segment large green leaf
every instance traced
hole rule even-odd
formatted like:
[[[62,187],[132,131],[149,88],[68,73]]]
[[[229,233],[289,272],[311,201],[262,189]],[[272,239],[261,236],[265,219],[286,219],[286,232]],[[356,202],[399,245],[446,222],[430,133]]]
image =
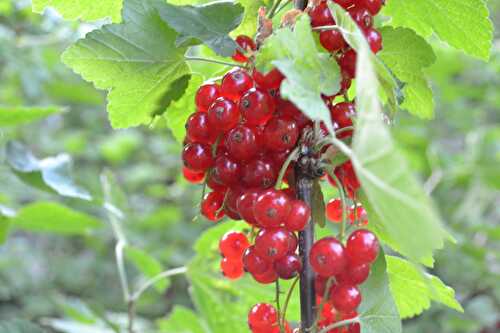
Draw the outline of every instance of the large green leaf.
[[[127,259],[131,261],[134,265],[144,276],[148,278],[152,278],[156,276],[164,271],[162,264],[155,258],[143,250],[138,248],[132,247],[125,247],[125,255]],[[169,285],[169,280],[165,279],[162,279],[155,284],[155,288],[160,292],[164,291]]]
[[[40,328],[40,327],[25,320],[17,319],[11,319],[9,320],[0,321],[0,333],[44,333],[45,331]]]
[[[123,0],[100,0],[96,2],[95,0],[33,0],[32,3],[33,12],[42,13],[46,7],[52,7],[58,11],[64,18],[70,20],[81,19],[87,21],[93,21],[104,18],[109,17],[111,18],[113,22],[119,22],[121,17],[120,14]]]
[[[377,215],[377,226],[382,238],[390,239],[393,247],[413,261],[429,264],[429,259],[435,250],[443,247],[444,238],[450,237],[443,228],[439,217],[430,199],[425,193],[422,187],[414,177],[404,157],[398,150],[383,117],[379,96],[379,85],[372,53],[363,35],[352,21],[347,13],[335,4],[335,13],[337,25],[342,22],[351,21],[349,25],[341,26],[345,38],[357,44],[357,84],[356,88],[357,122],[351,152],[348,147],[337,142],[344,151],[349,154],[368,200],[372,208],[372,212]],[[343,19],[338,18],[343,15]]]
[[[14,217],[16,213],[15,212],[15,211],[4,205],[0,204],[0,244],[3,244],[6,240],[7,239],[10,228],[10,223],[9,218]]]
[[[332,95],[339,91],[340,73],[338,65],[334,59],[325,53],[320,53],[316,45],[308,16],[303,14],[298,20],[293,30],[288,27],[278,30],[270,37],[266,41],[263,47],[257,56],[257,67],[264,72],[271,69],[272,65],[276,66],[286,77],[281,86],[281,95],[294,103],[305,114],[311,119],[323,121],[327,126],[332,129],[330,113],[320,95]]]
[[[171,333],[171,332],[180,333],[205,333],[210,332],[204,328],[204,324],[199,316],[191,310],[182,306],[175,306],[167,319],[159,322],[160,332]]]
[[[62,109],[58,107],[53,106],[49,107],[10,107],[0,106],[0,127],[5,126],[13,126],[27,123],[39,120],[53,114],[61,111]]]
[[[434,114],[434,104],[432,91],[423,73],[423,68],[430,66],[435,62],[436,58],[431,46],[425,40],[410,29],[402,28],[383,27],[380,31],[383,37],[384,48],[378,55],[400,81],[405,83],[403,90],[405,98],[401,106],[402,108],[406,109],[411,113],[422,118],[431,118]]]
[[[266,5],[270,1],[260,0],[239,0],[238,2],[243,5],[245,9],[243,18],[242,22],[238,28],[234,32],[235,35],[244,34],[249,36],[253,36],[256,33],[258,17],[258,12],[259,8]]]
[[[394,26],[401,26],[411,28],[424,37],[428,37],[434,31],[440,39],[454,47],[460,49],[473,56],[486,60],[489,58],[492,44],[493,34],[493,25],[489,18],[489,13],[485,1],[481,0],[392,0],[387,2],[384,13],[392,17],[390,24]]]
[[[179,35],[163,21],[157,10],[166,4],[160,0],[126,0],[124,7],[122,24],[105,25],[101,29],[92,31],[84,38],[66,50],[62,56],[63,62],[88,81],[92,81],[97,88],[109,90],[108,99],[108,111],[112,126],[116,128],[122,128],[150,123],[154,116],[162,114],[171,101],[181,96],[184,91],[178,91],[180,86],[179,81],[189,73],[189,68],[184,59],[185,48],[177,48],[175,42]]]
[[[41,189],[55,192],[63,196],[88,200],[92,199],[88,191],[78,186],[71,177],[71,159],[69,155],[65,154],[61,154],[54,157],[50,157],[43,159],[38,159],[24,146],[20,142],[11,141],[7,143],[6,152],[6,158],[7,162],[11,168],[21,180],[31,185]]]
[[[243,6],[230,2],[224,1],[222,2],[215,2],[204,5],[196,6],[189,5],[185,6],[177,6],[169,4],[165,4],[159,8],[160,16],[165,21],[180,34],[176,44],[181,44],[187,40],[203,42],[217,53],[223,56],[231,56],[237,48],[237,44],[228,34],[241,23],[243,16]]]
[[[27,205],[20,209],[14,217],[10,219],[12,227],[28,231],[37,232],[53,233],[66,235],[75,234],[86,234],[93,229],[101,227],[102,223],[95,218],[82,212],[76,211],[55,202],[37,202]]]
[[[413,264],[401,258],[390,256],[386,256],[387,264],[387,269],[389,276],[390,288],[397,305],[399,313],[402,318],[408,318],[417,315],[430,308],[431,301],[438,302],[463,313],[463,309],[455,298],[455,294],[453,289],[445,285],[438,277],[422,272]]]

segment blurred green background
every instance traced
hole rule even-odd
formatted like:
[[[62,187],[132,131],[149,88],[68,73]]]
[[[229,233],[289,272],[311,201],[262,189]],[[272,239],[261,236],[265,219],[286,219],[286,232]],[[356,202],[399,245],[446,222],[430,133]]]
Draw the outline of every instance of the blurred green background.
[[[59,57],[64,48],[94,26],[62,21],[53,11],[43,15],[32,14],[29,1],[0,0],[0,105],[46,106],[63,104],[64,110],[45,119],[21,126],[0,128],[0,230],[6,231],[4,216],[36,202],[57,203],[86,214],[98,223],[98,228],[54,233],[13,230],[0,248],[0,320],[18,318],[34,321],[58,332],[113,332],[114,323],[122,323],[126,309],[118,279],[114,255],[115,236],[100,203],[104,197],[101,174],[114,174],[112,188],[116,203],[126,216],[120,221],[129,242],[137,251],[128,255],[127,272],[134,287],[144,280],[144,268],[139,264],[157,258],[148,268],[167,268],[185,265],[194,256],[193,243],[211,224],[195,216],[202,188],[185,183],[181,176],[179,154],[181,146],[163,126],[122,130],[111,130],[105,110],[105,95],[97,91],[61,64]],[[404,332],[483,333],[500,332],[500,38],[497,34],[490,62],[477,61],[437,43],[438,61],[429,71],[436,99],[436,118],[431,121],[422,121],[403,113],[397,115],[393,132],[414,169],[434,198],[448,227],[458,241],[438,253],[433,273],[455,289],[466,314],[461,314],[437,305],[422,315],[405,321]],[[22,153],[20,143],[40,159],[64,153],[71,155],[73,180],[92,194],[94,201],[63,197],[36,185],[35,174],[26,175],[12,168],[12,152],[8,153],[8,141],[17,141],[17,153]],[[175,305],[193,308],[186,277],[180,276],[172,279],[168,285],[146,293],[138,304],[139,324],[149,328],[155,322],[155,331],[172,332],[170,324],[163,324]],[[500,27],[500,2],[489,1],[493,21]],[[50,216],[37,216],[41,219],[54,218]],[[33,209],[32,216],[41,213]]]

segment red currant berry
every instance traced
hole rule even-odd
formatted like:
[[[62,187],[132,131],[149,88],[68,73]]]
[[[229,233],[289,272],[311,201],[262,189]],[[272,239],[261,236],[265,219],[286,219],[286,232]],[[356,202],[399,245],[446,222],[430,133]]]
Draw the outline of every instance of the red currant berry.
[[[342,35],[342,33],[336,30],[327,30],[320,32],[320,33],[319,37],[321,45],[327,50],[331,52],[335,52],[340,50],[346,47],[347,45]]]
[[[338,198],[334,198],[336,199],[331,199],[326,206],[326,217],[331,221],[335,223],[341,223],[342,221],[342,201]]]
[[[374,16],[378,14],[379,13],[384,2],[384,0],[363,0],[363,5],[370,13],[370,14]]]
[[[260,194],[257,198],[254,205],[254,214],[260,225],[267,228],[280,226],[290,214],[292,206],[289,197],[282,191],[270,189]]]
[[[191,170],[190,169],[186,167],[182,167],[182,170],[183,176],[186,180],[187,181],[193,184],[198,184],[202,183],[205,177],[205,172],[199,172]]]
[[[277,176],[277,172],[270,158],[262,157],[251,161],[247,164],[244,167],[242,180],[248,187],[253,188],[258,188],[265,189],[270,187],[274,185],[276,181]]]
[[[249,60],[245,54],[249,51],[254,51],[256,50],[256,46],[253,40],[249,36],[243,35],[238,35],[235,40],[238,45],[239,49],[237,49],[232,57],[232,59],[238,62],[244,63],[245,62]]]
[[[372,51],[372,52],[376,54],[377,53],[382,49],[382,37],[380,33],[376,30],[372,28],[365,30],[365,35]]]
[[[334,286],[331,293],[331,301],[333,305],[338,311],[346,313],[350,312],[355,311],[360,304],[362,299],[361,294],[358,288],[354,286],[350,285],[339,284]]]
[[[220,220],[225,215],[221,208],[223,204],[224,198],[224,193],[218,192],[211,192],[206,195],[201,204],[201,211],[202,215],[206,217],[208,220],[216,222]]]
[[[338,275],[336,277],[337,282],[341,284],[359,285],[366,281],[369,275],[371,269],[369,264],[360,265],[354,266],[348,264],[346,270]]]
[[[364,226],[368,224],[368,218],[367,213],[363,206],[359,205],[355,207],[351,207],[350,210],[349,217],[351,224],[353,224],[357,222],[357,225],[362,226]]]
[[[227,156],[221,156],[216,159],[215,164],[215,171],[218,180],[220,180],[223,184],[227,186],[231,186],[239,183],[241,179],[241,169],[240,165]]]
[[[243,125],[238,125],[229,131],[225,139],[225,145],[228,151],[229,155],[238,161],[242,162],[252,160],[257,154],[259,148],[257,144],[257,139],[255,131],[250,127]]]
[[[353,126],[353,122],[352,119],[355,115],[355,107],[353,103],[346,102],[342,102],[332,106],[330,110],[332,121],[336,124],[338,129],[340,129]],[[342,138],[352,136],[352,130],[348,130],[339,134],[339,137]]]
[[[267,90],[278,90],[284,78],[283,74],[276,68],[274,68],[266,74],[264,74],[255,69],[253,73],[253,77],[257,85],[261,88]]]
[[[290,117],[283,116],[271,118],[267,124],[264,130],[264,137],[266,148],[271,151],[275,152],[284,151],[292,148],[296,145],[299,135],[299,129],[296,122]]]
[[[211,147],[208,145],[196,143],[190,143],[183,148],[182,157],[185,168],[186,167],[193,171],[203,172],[207,170],[214,165],[214,161],[212,155]]]
[[[278,99],[277,116],[288,116],[294,119],[296,122],[300,132],[303,128],[312,123],[310,119],[301,112],[294,104],[289,101]]]
[[[311,209],[307,204],[300,200],[293,200],[291,203],[291,210],[288,216],[285,221],[285,227],[290,231],[302,231],[307,224],[311,216]]]
[[[326,237],[315,242],[310,252],[310,257],[311,265],[315,272],[320,275],[328,277],[336,275],[340,273],[345,269],[347,262],[344,247],[338,240],[333,237]]]
[[[241,260],[244,252],[250,245],[248,240],[245,234],[241,233],[242,232],[229,231],[222,237],[219,243],[219,250],[222,255],[227,258],[237,260]]]
[[[376,236],[371,232],[364,229],[360,229],[353,232],[349,237],[346,244],[346,254],[350,264],[355,265],[369,264],[375,261],[378,255],[379,251],[379,243]]]
[[[211,105],[220,95],[220,85],[213,83],[209,83],[201,86],[198,90],[195,97],[195,103],[198,111],[202,112],[206,112]]]
[[[287,280],[291,279],[298,275],[302,269],[302,264],[301,260],[298,255],[294,254],[289,254],[284,257],[280,259],[275,261],[274,268],[279,277],[279,278]]]
[[[234,220],[241,220],[241,217],[238,212],[237,207],[237,201],[239,197],[243,192],[241,188],[237,187],[232,187],[230,188],[229,188],[226,194],[224,211],[227,216]]]
[[[196,112],[190,116],[186,123],[186,135],[190,142],[202,143],[211,144],[215,142],[216,136],[217,134],[209,124],[208,120],[208,116],[206,112]]]
[[[259,255],[255,249],[255,246],[251,246],[246,249],[243,255],[243,262],[245,270],[254,275],[260,275],[266,273],[271,267],[270,263],[267,261],[260,255]]]
[[[241,114],[245,120],[246,124],[256,126],[265,124],[272,116],[275,110],[275,106],[273,98],[265,91],[259,89],[253,88],[246,92],[242,97],[239,102],[239,108]]]
[[[322,297],[326,294],[327,296],[330,294],[331,290],[334,285],[334,279],[330,277],[325,277],[320,275],[316,275],[315,280],[315,292],[317,296]],[[328,293],[326,291],[329,279],[332,279]]]
[[[298,244],[298,238],[295,233],[291,232],[289,232],[288,235],[288,241],[289,245],[287,253],[289,254],[293,254],[296,252]]]
[[[288,252],[290,244],[290,240],[289,236],[290,232],[283,228],[271,228],[267,229],[262,229],[257,236],[255,242],[255,249],[259,255],[263,257],[266,260],[273,262],[285,256]]]
[[[214,191],[221,192],[226,192],[227,188],[221,181],[218,177],[218,176],[213,169],[211,170],[210,170],[207,176],[207,186]]]
[[[248,73],[241,69],[235,69],[225,74],[222,80],[221,91],[222,95],[234,101],[239,100],[244,93],[248,90],[252,88],[254,84],[252,77]]]
[[[248,315],[248,323],[249,327],[253,330],[258,329],[266,329],[270,328],[276,324],[278,320],[278,313],[276,309],[270,304],[264,303],[260,303],[253,306],[250,311]]]
[[[278,281],[278,276],[274,269],[272,265],[269,265],[269,269],[267,271],[262,274],[252,274],[252,276],[258,283],[263,284],[269,284],[274,283],[277,279]]]
[[[322,1],[316,6],[312,7],[310,11],[309,10],[309,15],[311,19],[311,26],[314,27],[325,26],[330,25],[334,25],[335,23],[330,10],[327,5],[327,1]]]
[[[235,103],[228,99],[221,97],[216,100],[210,107],[208,111],[208,122],[210,126],[211,126],[219,132],[224,132],[234,127],[238,123],[240,115],[239,111]]]
[[[354,5],[358,0],[334,0],[334,2],[338,4],[345,9],[347,9]]]
[[[349,8],[349,12],[354,21],[355,21],[362,30],[366,30],[372,27],[373,25],[373,18],[369,11],[365,8],[361,7],[354,7],[350,9]]]
[[[251,225],[255,226],[259,225],[255,217],[253,209],[255,202],[257,198],[260,194],[260,190],[249,190],[240,195],[240,196],[237,200],[236,206],[239,214],[245,221]]]
[[[352,49],[349,50],[342,54],[338,61],[339,64],[344,77],[348,78],[346,79],[351,79],[355,78],[356,72],[356,65],[357,57],[356,52]]]
[[[242,264],[241,260],[234,260],[227,258],[222,258],[220,264],[220,268],[223,275],[227,278],[231,280],[236,280],[242,277],[244,274],[243,264]]]

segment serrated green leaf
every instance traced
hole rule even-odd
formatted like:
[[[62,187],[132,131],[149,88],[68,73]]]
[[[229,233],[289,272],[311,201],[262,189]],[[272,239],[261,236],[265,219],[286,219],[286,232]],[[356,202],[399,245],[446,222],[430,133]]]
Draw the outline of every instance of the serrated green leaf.
[[[361,328],[361,332],[366,333],[401,333],[402,329],[401,320],[389,287],[389,282],[386,270],[386,263],[382,250],[378,258],[372,267],[369,279],[365,283],[361,285],[361,292],[363,296],[363,300],[358,310],[360,319]]]
[[[392,17],[390,24],[394,26],[401,26],[411,28],[424,37],[429,37],[434,31],[440,39],[454,47],[462,50],[471,55],[485,60],[489,60],[493,36],[493,25],[489,18],[489,13],[486,3],[482,0],[421,0],[417,1],[405,0],[392,0],[387,2],[384,13]]]
[[[34,232],[40,232],[62,234],[68,235],[73,234],[86,234],[92,230],[101,227],[102,223],[95,218],[82,212],[76,211],[55,202],[47,202],[41,201],[26,205],[20,209],[14,217],[10,219],[12,227]]]
[[[319,226],[324,227],[326,223],[325,206],[325,202],[323,194],[320,183],[318,181],[314,181],[313,185],[312,194],[312,209],[311,213],[313,221],[319,225]]]
[[[100,0],[97,2],[94,0],[32,0],[32,8],[34,12],[41,13],[48,7],[51,7],[57,10],[65,19],[72,20],[81,19],[85,21],[93,21],[109,17],[114,22],[119,22],[121,18],[121,9],[123,0]]]
[[[320,95],[332,95],[339,91],[340,84],[340,70],[335,60],[326,53],[320,53],[316,45],[308,16],[303,14],[298,20],[293,31],[288,27],[278,30],[270,37],[266,41],[257,56],[256,61],[257,67],[264,72],[269,71],[274,64],[286,77],[281,86],[281,96],[290,100],[306,115],[311,119],[322,121],[333,130],[330,113]]]
[[[196,93],[203,81],[202,77],[198,75],[193,75],[190,80],[189,84],[183,97],[177,101],[173,102],[169,107],[164,115],[166,119],[169,128],[178,142],[182,143],[185,137],[186,129],[185,124],[190,115],[196,111],[194,100]]]
[[[54,106],[48,107],[10,107],[0,106],[0,127],[5,126],[14,126],[28,123],[39,120],[56,113],[61,111],[62,109],[58,107]]]
[[[156,276],[164,271],[162,264],[156,259],[146,252],[138,248],[128,246],[125,249],[125,255],[127,259],[131,261],[134,265],[144,276],[148,278],[152,278]],[[168,287],[169,283],[169,279],[162,279],[155,284],[155,288],[160,292],[164,291]]]
[[[357,46],[357,83],[356,90],[357,122],[353,140],[351,153],[348,146],[342,146],[343,151],[351,154],[351,159],[368,200],[378,218],[376,220],[389,238],[399,251],[413,261],[429,264],[429,259],[435,250],[443,247],[444,240],[451,237],[442,227],[440,218],[430,199],[413,175],[404,157],[398,150],[384,120],[378,94],[380,84],[376,74],[376,64],[373,60],[373,55],[366,40],[347,13],[339,6],[335,5],[335,17],[337,24],[341,25],[344,36]],[[351,21],[349,25],[341,24]]]
[[[108,111],[112,126],[116,128],[122,128],[150,123],[154,115],[161,114],[172,100],[171,95],[172,89],[178,89],[178,80],[189,74],[190,70],[184,59],[185,48],[178,48],[175,44],[178,34],[163,21],[159,15],[158,9],[166,5],[160,0],[125,0],[122,24],[105,25],[101,29],[93,31],[65,51],[62,57],[63,62],[86,80],[94,83],[97,88],[109,90],[108,99]],[[178,97],[183,94],[178,91],[173,95]]]
[[[405,98],[401,107],[407,110],[411,113],[422,118],[428,119],[433,117],[434,113],[434,106],[433,95],[428,83],[422,70],[435,62],[436,58],[431,46],[421,37],[417,35],[413,30],[403,28],[384,27],[380,29],[383,38],[384,46],[379,56],[397,78],[401,81],[405,83],[403,90]]]
[[[182,333],[208,333],[208,330],[205,329],[203,324],[199,315],[195,313],[191,310],[182,306],[175,306],[167,319],[159,322],[160,332],[171,333],[171,332]]]
[[[401,258],[390,256],[386,256],[387,264],[387,270],[389,277],[391,291],[397,305],[399,313],[402,318],[409,318],[417,315],[430,308],[431,301],[439,302],[462,313],[463,309],[455,298],[455,294],[453,289],[445,285],[438,277],[431,275],[419,270],[416,266]]]
[[[185,41],[194,39],[204,43],[218,54],[227,57],[233,55],[237,47],[236,42],[228,34],[241,23],[243,16],[243,6],[231,2],[224,1],[220,2],[215,2],[204,5],[196,6],[189,5],[185,6],[177,6],[166,3],[158,9],[162,19],[178,32],[180,36],[177,41],[177,45],[182,45],[184,40]],[[190,45],[197,45],[195,43]]]
[[[43,333],[46,332],[38,326],[28,321],[19,319],[12,319],[0,321],[0,333]]]
[[[50,157],[43,159],[38,159],[24,146],[20,142],[10,141],[6,147],[6,161],[19,178],[28,184],[44,190],[57,193],[63,196],[87,200],[91,200],[92,198],[88,191],[78,186],[71,177],[71,159],[69,155],[65,154],[61,154],[54,157]]]

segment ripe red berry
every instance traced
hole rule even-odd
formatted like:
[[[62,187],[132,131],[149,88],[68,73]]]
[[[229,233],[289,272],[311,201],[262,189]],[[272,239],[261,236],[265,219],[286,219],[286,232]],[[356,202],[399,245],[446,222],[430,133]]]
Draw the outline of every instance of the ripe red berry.
[[[213,128],[209,125],[208,116],[206,112],[194,112],[188,119],[186,123],[186,135],[190,142],[210,144],[214,143],[217,135]]]
[[[245,270],[254,275],[260,275],[265,273],[271,268],[271,264],[263,257],[257,253],[254,246],[249,246],[245,251],[243,255],[243,262]]]
[[[241,69],[234,69],[223,76],[221,87],[221,95],[234,101],[239,100],[244,93],[248,90],[252,88],[254,84],[252,77],[245,71]]]
[[[221,209],[224,201],[224,193],[218,192],[211,192],[206,195],[201,204],[201,211],[202,215],[206,217],[208,220],[216,222],[220,220],[224,215],[224,213]]]
[[[335,2],[341,6],[345,9],[347,9],[353,6],[358,0],[334,0],[334,2]]]
[[[363,283],[368,278],[371,268],[369,264],[359,265],[354,265],[348,264],[346,270],[336,276],[337,283],[343,284],[358,285]]]
[[[295,233],[291,232],[289,232],[288,235],[288,241],[289,245],[288,249],[287,254],[293,254],[296,252],[298,244],[298,238]]]
[[[231,186],[239,183],[241,179],[241,168],[239,164],[231,159],[230,157],[226,156],[221,156],[216,159],[215,164],[214,172],[215,172],[218,180],[223,184],[227,186]]]
[[[246,123],[246,124],[256,126],[265,124],[272,116],[275,110],[275,104],[273,99],[269,93],[265,91],[260,89],[252,88],[243,95],[239,102],[239,109],[242,116]]]
[[[330,111],[332,120],[336,125],[337,129],[340,129],[353,126],[353,122],[352,119],[355,115],[355,107],[353,103],[347,102],[342,102],[331,106]],[[353,132],[352,130],[348,130],[339,134],[340,138],[351,136]]]
[[[275,261],[274,268],[279,277],[286,280],[291,279],[298,275],[302,269],[302,264],[301,260],[298,255],[294,254],[287,254],[286,256],[280,259]]]
[[[237,200],[236,206],[239,214],[245,221],[251,225],[257,226],[259,225],[255,217],[253,209],[255,201],[260,194],[260,190],[248,190],[243,193],[240,196]]]
[[[203,172],[207,170],[214,165],[214,161],[212,155],[211,147],[208,145],[196,143],[190,143],[183,148],[182,157],[185,168],[186,167],[193,171]]]
[[[294,119],[290,117],[284,116],[279,117],[274,117],[270,119],[266,126],[264,130],[264,142],[267,149],[274,152],[278,152],[293,148],[296,144],[299,136],[299,129]]]
[[[319,37],[321,45],[327,50],[331,52],[335,52],[340,50],[346,47],[347,45],[342,35],[342,33],[336,30],[324,30],[326,31],[321,31]]]
[[[270,284],[275,282],[279,278],[273,267],[273,265],[269,265],[269,267],[267,271],[261,274],[252,274],[252,276],[258,283],[263,284]]]
[[[350,312],[355,311],[360,304],[362,299],[361,294],[358,288],[354,286],[350,285],[339,284],[334,286],[331,292],[331,301],[333,305],[338,311],[346,313]]]
[[[195,97],[195,103],[198,111],[202,112],[206,112],[211,105],[220,95],[220,85],[213,83],[209,83],[201,86],[198,90]]]
[[[266,74],[264,74],[255,69],[253,73],[253,77],[258,87],[267,90],[278,90],[284,78],[283,74],[276,68],[274,68]]]
[[[333,237],[326,237],[315,242],[310,252],[310,257],[311,265],[315,272],[323,276],[327,277],[336,275],[342,272],[345,268],[347,264],[347,259],[343,245],[338,240]]]
[[[236,104],[230,100],[224,97],[220,97],[212,104],[208,110],[208,124],[220,133],[220,132],[224,132],[234,127],[238,123],[240,115],[239,111]]]
[[[312,7],[310,11],[309,10],[309,15],[311,19],[311,26],[314,27],[332,25],[336,24],[331,14],[331,12],[327,5],[327,1],[322,1],[316,6]]]
[[[369,11],[366,8],[362,7],[354,7],[350,9],[349,8],[349,12],[354,21],[355,21],[362,30],[366,30],[372,27],[373,25],[373,18]]]
[[[224,184],[223,185],[220,179],[218,179],[218,175],[216,174],[214,169],[212,169],[208,172],[207,177],[207,186],[214,191],[220,192],[224,192],[228,189],[227,188]]]
[[[244,274],[243,264],[242,264],[241,260],[235,260],[227,258],[222,258],[220,264],[220,268],[223,275],[227,278],[231,280],[235,280],[241,278]]]
[[[269,329],[277,323],[278,319],[278,313],[276,309],[270,304],[264,303],[260,303],[253,306],[250,311],[248,315],[248,323],[249,327],[253,330],[259,329],[262,330]]]
[[[370,13],[370,14],[374,16],[378,14],[379,13],[384,2],[384,0],[363,0],[363,5]]]
[[[273,262],[285,256],[288,252],[290,244],[289,232],[283,228],[271,228],[267,229],[262,229],[257,236],[255,240],[255,249],[259,255],[263,257],[266,260]]]
[[[278,99],[277,116],[287,116],[292,118],[295,120],[300,131],[305,127],[310,124],[312,124],[311,120],[300,111],[294,104],[289,101],[281,99]]]
[[[238,161],[242,162],[251,160],[255,157],[258,152],[257,137],[254,129],[250,127],[243,125],[238,125],[229,131],[226,136],[225,141],[225,146],[230,156],[231,156]]]
[[[226,194],[225,201],[224,211],[227,216],[234,220],[241,220],[241,217],[238,212],[237,207],[237,201],[240,196],[243,192],[241,188],[237,186],[234,186],[229,188]]]
[[[369,264],[375,261],[378,255],[379,251],[379,243],[375,235],[371,232],[364,229],[360,229],[353,232],[349,237],[346,244],[346,255],[351,265],[356,265]]]
[[[254,205],[254,214],[256,219],[260,225],[267,228],[280,226],[290,214],[292,206],[289,197],[282,191],[270,189],[260,194],[257,198]]]
[[[349,50],[342,54],[338,61],[341,68],[342,73],[345,78],[351,79],[355,78],[356,72],[356,63],[357,57],[356,52],[352,49]]]
[[[242,181],[243,179],[244,184],[251,188],[267,189],[275,184],[278,173],[274,166],[273,162],[268,158],[262,157],[253,160],[247,163],[244,167]]]
[[[184,178],[189,182],[194,184],[198,184],[202,183],[205,177],[205,172],[199,172],[191,170],[190,169],[186,167],[182,167],[182,170]]]
[[[235,52],[232,57],[232,59],[238,62],[244,63],[244,62],[248,61],[248,57],[245,55],[247,52],[256,50],[256,46],[253,40],[249,36],[243,35],[238,35],[235,40],[239,47]]]
[[[372,51],[372,52],[376,54],[377,53],[382,49],[382,37],[379,31],[376,30],[372,28],[365,30],[365,35]]]
[[[227,258],[241,261],[244,252],[250,245],[248,240],[245,234],[241,233],[242,232],[229,231],[222,237],[219,243],[219,250],[222,255]]]
[[[335,279],[331,277],[324,277],[326,276],[316,275],[315,280],[315,292],[317,296],[322,297],[326,294],[328,297],[329,295],[331,290],[334,285]],[[332,279],[328,293],[326,293],[326,289],[328,282],[330,278]]]
[[[342,222],[342,203],[341,199],[337,198],[333,199],[331,199],[326,206],[326,217],[331,221],[335,223],[339,223]]]
[[[293,200],[291,203],[291,210],[289,216],[285,220],[285,227],[290,231],[302,231],[307,224],[311,216],[311,209],[307,204],[300,200]]]
[[[359,205],[355,207],[354,206],[350,208],[349,218],[351,223],[352,224],[357,223],[358,226],[364,226],[368,224],[368,216],[366,211],[362,205]]]

